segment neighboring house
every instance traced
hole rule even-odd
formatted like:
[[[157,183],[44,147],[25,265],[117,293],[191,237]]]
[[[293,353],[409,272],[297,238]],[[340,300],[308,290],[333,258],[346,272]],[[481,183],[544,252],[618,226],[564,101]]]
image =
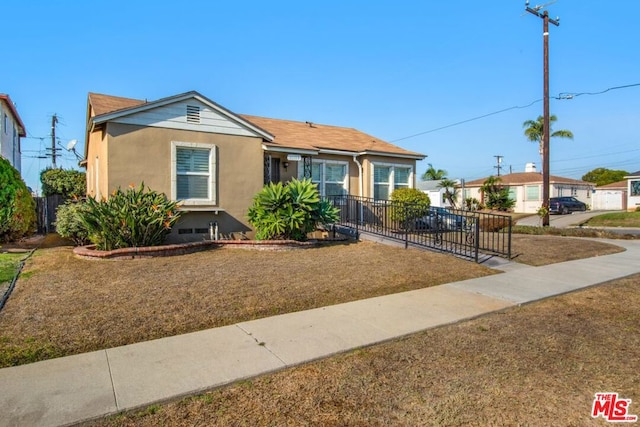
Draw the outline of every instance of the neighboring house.
[[[268,182],[285,182],[293,178],[310,178],[317,184],[323,196],[347,194],[386,200],[394,188],[415,187],[416,161],[423,159],[424,155],[406,150],[354,129],[303,122],[299,122],[236,114],[196,92],[189,92],[155,101],[148,101],[90,93],[88,97],[85,154],[82,164],[87,170],[87,194],[96,198],[107,197],[114,189],[140,183],[182,202],[182,210],[188,212],[175,227],[171,237],[172,241],[201,239],[208,234],[209,224],[216,221],[222,234],[234,232],[251,232],[246,216],[255,194]]]
[[[500,176],[502,186],[509,187],[511,199],[516,201],[513,209],[515,212],[528,213],[536,213],[542,205],[542,175],[538,172],[520,172]],[[549,197],[572,196],[585,203],[589,208],[592,204],[592,193],[594,186],[593,184],[579,180],[550,175],[550,182]],[[464,198],[473,197],[483,202],[483,196],[479,189],[488,177],[465,183],[464,194]]]
[[[415,187],[428,195],[430,199],[431,206],[436,207],[450,207],[450,204],[448,200],[446,200],[445,195],[446,190],[440,187],[441,180],[430,180],[426,181],[418,181]]]
[[[627,180],[616,182],[596,187],[593,193],[593,199],[592,210],[626,210],[627,206],[628,182]]]
[[[635,211],[640,205],[640,170],[635,172],[634,172],[625,177],[628,183],[627,192],[628,192],[627,205],[626,209],[630,211]]]
[[[4,94],[0,94],[0,155],[8,160],[14,168],[21,172],[21,137],[26,137],[26,129],[17,111],[15,106],[8,95]]]

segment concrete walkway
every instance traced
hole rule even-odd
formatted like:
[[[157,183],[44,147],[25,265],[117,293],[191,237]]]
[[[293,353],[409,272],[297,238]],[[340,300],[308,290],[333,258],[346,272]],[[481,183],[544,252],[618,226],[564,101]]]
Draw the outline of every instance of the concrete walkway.
[[[251,321],[214,329],[4,369],[0,369],[0,426],[55,426],[71,424],[191,394],[357,348],[378,343],[434,327],[472,318],[496,311],[587,287],[640,272],[640,241],[609,241],[626,248],[622,253],[540,267],[530,267],[501,261],[495,267],[505,271],[501,274],[423,289]]]

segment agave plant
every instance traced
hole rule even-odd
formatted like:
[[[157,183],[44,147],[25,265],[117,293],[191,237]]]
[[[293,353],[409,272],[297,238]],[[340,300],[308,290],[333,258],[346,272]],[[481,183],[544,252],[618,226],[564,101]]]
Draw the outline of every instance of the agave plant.
[[[328,201],[321,199],[316,185],[308,179],[300,180],[294,179],[285,186],[281,183],[271,183],[265,186],[254,198],[253,204],[248,211],[249,222],[256,228],[256,237],[260,240],[267,240],[288,239],[300,241],[306,240],[307,233],[314,231],[319,224],[326,225],[337,221],[339,210],[331,205]]]
[[[89,238],[99,250],[109,250],[128,247],[154,246],[162,244],[181,215],[178,203],[168,200],[165,194],[144,188],[144,182],[137,188],[130,186],[125,192],[120,188],[114,191],[107,200],[97,201],[91,198],[87,200],[86,211],[81,213],[81,219],[88,232]]]

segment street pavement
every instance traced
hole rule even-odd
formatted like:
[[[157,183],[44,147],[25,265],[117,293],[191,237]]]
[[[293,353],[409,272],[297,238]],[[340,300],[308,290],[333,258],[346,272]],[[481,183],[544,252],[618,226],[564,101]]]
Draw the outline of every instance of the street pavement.
[[[640,272],[640,240],[613,240],[607,242],[624,247],[626,251],[615,254],[537,267],[530,267],[494,258],[492,265],[504,272],[495,275],[406,292],[250,321],[218,328],[9,368],[0,369],[0,426],[54,426],[69,425],[178,398],[359,348],[372,345],[442,325],[451,324],[538,300],[600,284]]]

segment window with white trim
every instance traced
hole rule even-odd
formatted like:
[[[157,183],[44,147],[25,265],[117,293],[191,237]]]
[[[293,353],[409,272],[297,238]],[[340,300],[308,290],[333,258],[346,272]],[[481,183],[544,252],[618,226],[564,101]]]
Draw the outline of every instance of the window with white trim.
[[[529,185],[525,187],[526,196],[526,200],[531,201],[536,201],[540,200],[540,186],[536,185]]]
[[[344,195],[348,194],[348,162],[324,160],[314,160],[312,162],[312,182],[317,185],[321,196],[331,196]]]
[[[373,195],[375,200],[388,200],[393,190],[400,188],[412,188],[412,180],[413,168],[405,165],[401,165],[378,163],[373,163]]]
[[[215,172],[216,158],[216,147],[212,144],[177,142],[173,141],[172,146],[172,189],[172,199],[183,201],[185,205],[216,204]]]

